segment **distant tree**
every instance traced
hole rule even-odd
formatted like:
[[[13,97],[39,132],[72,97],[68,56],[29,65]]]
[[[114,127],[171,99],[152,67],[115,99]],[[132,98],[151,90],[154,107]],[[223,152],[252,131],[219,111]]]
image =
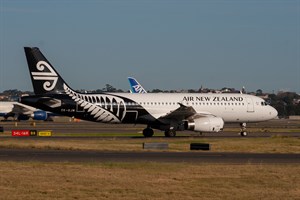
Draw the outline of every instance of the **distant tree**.
[[[189,89],[188,92],[189,93],[196,93],[197,91],[193,89]]]
[[[4,96],[5,95],[16,96],[20,96],[22,93],[23,92],[16,89],[10,89],[12,90],[7,90],[3,91]]]
[[[277,95],[273,94],[269,94],[268,96],[270,103],[275,102],[279,99],[278,98]]]
[[[125,92],[121,89],[117,89],[116,92],[121,93]],[[128,92],[129,94],[129,91]]]
[[[259,89],[257,90],[256,91],[256,96],[261,96],[263,93],[264,92],[260,89]]]
[[[272,106],[278,111],[278,116],[284,117],[292,115],[300,115],[300,106],[295,104],[294,101],[294,99],[299,99],[299,95],[295,93],[291,92],[285,92],[281,93],[276,94],[278,95],[273,94],[269,94],[269,101]]]
[[[300,115],[300,103],[295,106],[295,110],[293,111],[295,111],[295,115]]]
[[[159,89],[154,89],[150,92],[153,93],[162,93],[163,91]]]
[[[112,86],[113,85],[107,84],[106,84],[104,88],[102,90],[106,92],[116,92],[117,89]]]
[[[299,95],[293,92],[289,92],[285,93],[285,94],[283,98],[284,101],[289,104],[293,104],[294,100],[294,99],[298,99],[299,97]]]
[[[102,93],[104,91],[100,89],[98,89],[94,91],[96,92],[94,93]]]

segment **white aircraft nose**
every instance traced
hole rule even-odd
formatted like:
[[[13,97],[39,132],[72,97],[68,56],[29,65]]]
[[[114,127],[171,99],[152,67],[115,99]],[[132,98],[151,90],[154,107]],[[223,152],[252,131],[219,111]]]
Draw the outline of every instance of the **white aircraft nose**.
[[[277,117],[278,113],[276,109],[270,106],[270,110],[269,115],[270,113],[270,119],[273,119]]]

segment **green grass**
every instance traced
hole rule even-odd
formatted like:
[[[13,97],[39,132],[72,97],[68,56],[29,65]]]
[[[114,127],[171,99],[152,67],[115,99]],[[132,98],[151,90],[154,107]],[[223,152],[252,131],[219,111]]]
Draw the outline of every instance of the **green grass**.
[[[144,142],[150,143],[153,142],[161,142],[169,144],[169,151],[190,151],[190,143],[210,143],[212,152],[240,152],[263,153],[300,153],[300,138],[288,137],[278,135],[270,138],[221,138],[223,139],[215,138],[178,138],[174,139],[170,138],[133,138],[125,138],[121,139],[117,138],[86,138],[82,139],[78,138],[65,138],[60,140],[59,138],[52,139],[51,137],[38,139],[30,138],[23,139],[21,138],[1,138],[0,143],[0,148],[25,148],[48,149],[75,150],[86,150],[109,151],[143,151],[142,146]]]

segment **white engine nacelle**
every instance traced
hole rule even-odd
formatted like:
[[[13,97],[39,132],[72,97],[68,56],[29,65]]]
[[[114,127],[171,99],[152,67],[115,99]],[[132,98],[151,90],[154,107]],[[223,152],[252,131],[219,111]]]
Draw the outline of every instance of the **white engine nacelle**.
[[[218,132],[223,130],[224,123],[223,119],[219,117],[210,116],[208,117],[201,117],[194,119],[191,121],[186,121],[185,127],[188,131],[189,130],[200,132]]]

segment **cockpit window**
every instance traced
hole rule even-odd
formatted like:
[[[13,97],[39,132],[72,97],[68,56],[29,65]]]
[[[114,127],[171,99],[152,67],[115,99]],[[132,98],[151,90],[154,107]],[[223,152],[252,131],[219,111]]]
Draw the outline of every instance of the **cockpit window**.
[[[262,102],[261,103],[262,106],[267,106],[268,104],[268,103],[264,101]]]

